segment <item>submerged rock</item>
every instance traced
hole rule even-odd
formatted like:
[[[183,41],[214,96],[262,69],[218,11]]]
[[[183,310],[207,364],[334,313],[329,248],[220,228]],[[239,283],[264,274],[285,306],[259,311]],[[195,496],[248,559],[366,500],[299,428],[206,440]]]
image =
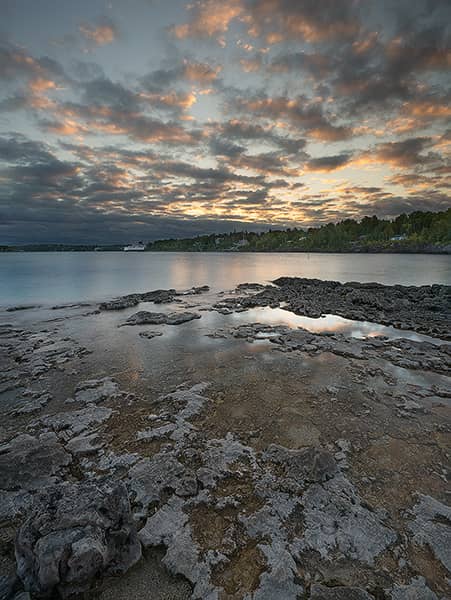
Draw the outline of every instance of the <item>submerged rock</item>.
[[[97,403],[118,395],[119,387],[114,380],[109,377],[106,377],[101,379],[88,380],[78,385],[75,394],[74,400],[77,402],[81,402],[86,404],[91,403]]]
[[[62,599],[88,590],[96,577],[105,574],[120,574],[126,571],[141,558],[141,550],[131,512],[126,488],[122,483],[114,484],[83,483],[62,485],[45,491],[37,497],[28,518],[19,530],[15,548],[18,575],[27,590],[39,597],[50,597],[57,592]]]
[[[55,433],[49,432],[36,437],[26,434],[19,435],[10,442],[0,447],[0,490],[35,490],[55,483],[58,475],[62,469],[71,463],[72,459],[71,455],[64,450]]]
[[[13,306],[6,308],[7,313],[8,312],[13,312],[36,309],[40,307],[40,305],[16,305],[18,306]]]
[[[154,337],[158,337],[163,335],[163,333],[159,331],[143,331],[145,332],[140,332],[139,335],[140,337],[148,339],[153,339]]]

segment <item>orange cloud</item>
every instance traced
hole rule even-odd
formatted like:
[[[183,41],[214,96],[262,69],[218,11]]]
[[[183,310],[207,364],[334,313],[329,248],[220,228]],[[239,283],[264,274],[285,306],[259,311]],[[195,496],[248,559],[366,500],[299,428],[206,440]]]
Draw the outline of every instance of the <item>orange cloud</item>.
[[[29,82],[29,87],[32,93],[40,93],[47,90],[52,89],[56,89],[56,83],[52,80],[41,77],[36,77]]]
[[[255,72],[259,71],[262,66],[262,61],[261,57],[258,56],[253,59],[241,59],[240,62],[241,67],[245,73]]]
[[[270,44],[279,43],[288,39],[301,39],[310,43],[315,43],[334,38],[351,38],[357,35],[361,26],[356,18],[346,14],[345,5],[338,3],[323,7],[321,3],[315,4],[297,2],[288,3],[284,0],[256,0],[251,7],[250,14],[244,19],[248,24],[248,34],[254,37],[260,36],[262,31],[271,28],[266,34],[266,41]]]
[[[150,93],[140,93],[139,96],[144,99],[157,106],[160,105],[168,107],[179,108],[182,110],[186,110],[196,103],[197,99],[195,94],[191,92],[185,93],[179,93],[172,91],[166,94]]]
[[[106,45],[112,43],[117,37],[117,31],[114,25],[110,23],[105,23],[97,25],[84,24],[80,25],[79,29],[82,35],[88,40],[98,46]]]
[[[403,108],[405,112],[415,117],[437,118],[447,118],[451,117],[451,105],[447,103],[441,103],[438,101],[434,101],[413,101],[405,104]]]
[[[241,15],[243,11],[243,7],[240,0],[230,0],[226,2],[218,2],[218,0],[199,0],[188,7],[193,11],[192,19],[187,23],[175,26],[172,31],[177,39],[184,39],[190,37],[210,37],[221,36],[227,32],[231,21]]]
[[[208,64],[204,63],[184,61],[184,69],[183,73],[185,79],[191,82],[202,83],[208,83],[214,81],[218,76],[222,69],[223,68],[219,66],[213,67]]]

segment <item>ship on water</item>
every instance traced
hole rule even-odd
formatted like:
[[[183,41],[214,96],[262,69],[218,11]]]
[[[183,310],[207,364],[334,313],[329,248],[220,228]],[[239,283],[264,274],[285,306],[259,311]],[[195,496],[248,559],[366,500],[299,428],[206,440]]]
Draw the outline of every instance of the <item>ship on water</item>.
[[[131,244],[124,247],[123,249],[125,252],[136,251],[144,251],[145,249],[145,245],[143,242],[139,242],[137,243]]]

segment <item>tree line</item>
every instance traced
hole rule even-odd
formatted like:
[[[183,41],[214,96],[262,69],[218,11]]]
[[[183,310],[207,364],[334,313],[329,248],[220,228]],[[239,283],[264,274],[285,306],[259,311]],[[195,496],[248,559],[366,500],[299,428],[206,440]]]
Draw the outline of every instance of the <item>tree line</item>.
[[[392,220],[380,219],[375,216],[364,217],[360,222],[350,218],[337,223],[331,223],[315,228],[292,228],[284,230],[271,230],[264,232],[233,231],[229,233],[204,235],[193,238],[159,240],[148,244],[147,249],[153,251],[309,251],[341,252],[402,251],[446,251],[451,244],[451,209],[440,212],[417,211],[409,214],[402,214]]]

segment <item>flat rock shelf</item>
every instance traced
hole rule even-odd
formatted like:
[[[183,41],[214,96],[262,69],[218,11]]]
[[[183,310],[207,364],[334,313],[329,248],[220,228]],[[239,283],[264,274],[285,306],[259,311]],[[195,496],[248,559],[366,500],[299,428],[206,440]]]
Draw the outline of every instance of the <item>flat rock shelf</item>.
[[[98,304],[86,302],[48,307],[30,305],[0,311],[0,599],[71,598],[78,600],[172,599],[227,600],[444,600],[450,597],[451,511],[447,494],[449,467],[451,336],[450,287],[440,285],[411,287],[281,278],[268,285],[244,282],[235,289],[216,292],[207,286],[133,293]]]

